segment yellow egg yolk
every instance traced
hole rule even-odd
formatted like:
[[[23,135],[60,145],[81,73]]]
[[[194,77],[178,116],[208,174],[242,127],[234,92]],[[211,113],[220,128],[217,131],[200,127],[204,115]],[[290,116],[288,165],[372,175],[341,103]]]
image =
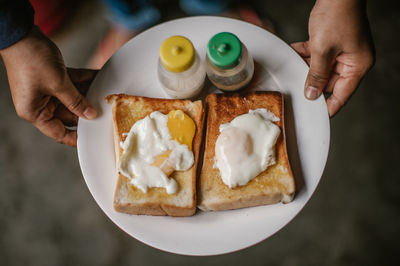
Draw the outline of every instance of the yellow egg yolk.
[[[189,150],[192,151],[192,143],[195,133],[196,127],[194,121],[187,115],[183,111],[179,110],[172,110],[168,114],[167,126],[170,132],[172,139],[177,141],[181,144],[187,145]],[[168,176],[172,174],[175,170],[173,166],[167,163],[167,160],[171,152],[170,150],[169,150],[161,154],[156,157],[153,164],[158,167]]]
[[[181,110],[173,110],[168,113],[168,117],[167,126],[170,132],[172,139],[177,141],[181,144],[184,144],[188,146],[189,150],[192,150],[192,143],[195,133],[196,127],[194,121],[186,114]]]

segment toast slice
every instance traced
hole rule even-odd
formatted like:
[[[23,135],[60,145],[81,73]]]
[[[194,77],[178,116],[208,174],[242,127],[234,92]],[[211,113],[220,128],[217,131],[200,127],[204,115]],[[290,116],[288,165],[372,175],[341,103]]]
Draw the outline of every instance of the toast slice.
[[[118,166],[117,171],[118,180],[114,196],[114,207],[116,211],[130,214],[153,215],[186,216],[190,216],[194,214],[196,210],[196,172],[199,159],[199,153],[202,137],[204,117],[204,111],[202,102],[200,101],[159,99],[136,96],[131,96],[123,94],[115,95],[106,96],[108,103],[112,104],[112,112],[114,128],[114,141],[116,157],[116,165],[119,166],[119,160],[123,150],[120,146],[120,142],[125,140],[126,136],[135,122],[145,117],[154,111],[159,111],[164,114],[168,114],[169,111],[180,109],[193,119],[196,126],[196,131],[193,140],[192,150],[194,154],[194,164],[188,171],[177,171],[173,172],[170,178],[174,178],[178,185],[178,192],[174,194],[167,194],[164,188],[151,188],[145,193],[130,183],[129,179],[118,172]]]
[[[211,94],[206,98],[207,106],[207,124],[205,150],[202,170],[200,174],[198,195],[199,199],[199,209],[206,211],[215,210],[215,211],[241,208],[276,203],[281,201],[286,204],[292,200],[295,192],[295,184],[287,155],[284,126],[284,108],[283,95],[278,92],[252,92],[245,94],[234,94],[229,96],[222,94]],[[266,108],[275,114],[281,120],[274,123],[280,127],[281,133],[275,145],[276,153],[276,164],[270,166],[264,171],[245,185],[234,188],[230,188],[224,184],[221,178],[219,169],[213,167],[215,155],[215,144],[219,134],[219,126],[232,120],[237,116],[247,113],[252,109],[258,108]]]

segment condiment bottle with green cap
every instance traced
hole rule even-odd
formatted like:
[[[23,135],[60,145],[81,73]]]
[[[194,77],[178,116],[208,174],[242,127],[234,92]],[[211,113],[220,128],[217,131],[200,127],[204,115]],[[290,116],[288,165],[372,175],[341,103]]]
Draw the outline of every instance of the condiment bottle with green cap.
[[[251,80],[254,73],[254,62],[246,47],[239,39],[236,35],[228,32],[220,32],[212,37],[209,41],[207,46],[206,65],[206,69],[207,75],[211,82],[218,88],[225,91],[235,91],[247,85]]]
[[[202,64],[199,56],[190,40],[182,36],[171,36],[163,42],[160,48],[158,68],[158,77],[166,93],[172,97],[177,98],[190,98],[198,94],[203,87],[206,74],[203,64]]]

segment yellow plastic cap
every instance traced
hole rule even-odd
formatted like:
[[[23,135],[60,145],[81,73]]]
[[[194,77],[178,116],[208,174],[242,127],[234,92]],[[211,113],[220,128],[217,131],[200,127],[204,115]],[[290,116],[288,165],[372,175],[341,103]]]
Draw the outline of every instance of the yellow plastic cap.
[[[162,44],[160,48],[160,59],[163,66],[168,70],[172,72],[181,72],[185,71],[191,67],[194,61],[195,57],[195,53],[193,45],[190,40],[182,36],[171,36],[165,40]]]

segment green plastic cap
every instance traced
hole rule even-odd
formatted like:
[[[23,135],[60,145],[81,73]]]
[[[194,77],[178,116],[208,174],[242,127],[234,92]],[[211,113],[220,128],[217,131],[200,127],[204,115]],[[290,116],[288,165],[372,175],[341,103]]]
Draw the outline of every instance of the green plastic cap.
[[[212,64],[219,68],[225,69],[233,67],[237,64],[242,52],[241,42],[237,36],[231,33],[227,32],[222,32],[213,36],[209,41],[207,47],[207,56]]]

